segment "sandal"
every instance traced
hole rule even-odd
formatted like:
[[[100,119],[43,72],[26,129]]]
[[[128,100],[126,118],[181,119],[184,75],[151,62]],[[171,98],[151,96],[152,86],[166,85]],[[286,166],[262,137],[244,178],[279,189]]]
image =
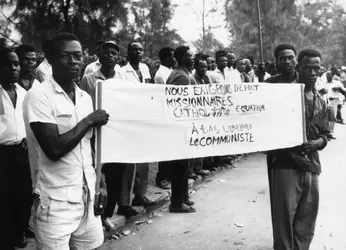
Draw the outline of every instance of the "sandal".
[[[189,199],[184,202],[183,203],[189,206],[192,206],[196,203]]]
[[[192,213],[197,211],[194,208],[187,205],[183,203],[180,207],[176,207],[176,208],[171,206],[169,207],[169,211],[172,213]]]

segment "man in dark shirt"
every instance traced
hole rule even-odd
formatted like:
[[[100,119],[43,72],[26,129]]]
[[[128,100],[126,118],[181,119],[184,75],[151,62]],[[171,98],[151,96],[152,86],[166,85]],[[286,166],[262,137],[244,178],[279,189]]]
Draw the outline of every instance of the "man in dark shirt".
[[[327,144],[329,132],[327,120],[328,116],[326,103],[318,93],[315,87],[315,83],[319,74],[321,62],[321,57],[320,53],[314,50],[308,49],[299,53],[298,60],[298,77],[297,82],[305,84],[305,112],[307,141],[300,146],[291,148],[273,151],[268,154],[268,163],[271,179],[270,187],[271,197],[272,218],[274,239],[274,250],[308,249],[313,238],[318,210],[319,200],[319,175],[321,172],[321,166],[319,158],[318,150],[322,150]],[[285,61],[295,61],[295,55],[289,56],[288,53]],[[286,64],[288,70],[289,64]]]
[[[195,203],[189,199],[188,188],[188,179],[189,159],[185,159],[181,160],[176,160],[172,161],[171,186],[171,203],[169,209],[170,212],[179,213],[191,213],[197,211],[191,206]],[[180,46],[174,51],[174,56],[178,64],[178,68],[172,72],[167,80],[166,85],[196,85],[196,81],[193,76],[189,71],[189,68],[193,67],[194,63],[194,57],[189,47],[185,46]]]

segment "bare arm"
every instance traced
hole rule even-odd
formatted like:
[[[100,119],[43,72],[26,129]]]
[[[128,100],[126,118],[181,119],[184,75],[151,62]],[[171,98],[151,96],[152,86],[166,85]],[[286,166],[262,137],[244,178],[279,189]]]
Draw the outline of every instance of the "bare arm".
[[[43,151],[48,158],[53,161],[57,161],[58,160],[76,147],[89,130],[90,128],[103,125],[107,123],[109,115],[103,110],[97,110],[86,117],[82,120],[71,130],[63,134],[59,135],[58,126],[55,124],[50,123],[34,122],[30,123],[30,126],[37,140]]]

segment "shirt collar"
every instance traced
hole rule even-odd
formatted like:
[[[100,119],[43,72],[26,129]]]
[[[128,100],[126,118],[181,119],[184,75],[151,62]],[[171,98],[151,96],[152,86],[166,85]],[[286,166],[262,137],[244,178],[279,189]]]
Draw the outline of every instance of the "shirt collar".
[[[50,80],[56,92],[60,93],[61,94],[65,94],[66,96],[66,93],[61,87],[54,79],[55,78],[51,77]],[[83,96],[83,91],[81,91],[81,88],[80,90],[76,83],[74,83],[74,87],[76,96],[81,96],[79,97]]]

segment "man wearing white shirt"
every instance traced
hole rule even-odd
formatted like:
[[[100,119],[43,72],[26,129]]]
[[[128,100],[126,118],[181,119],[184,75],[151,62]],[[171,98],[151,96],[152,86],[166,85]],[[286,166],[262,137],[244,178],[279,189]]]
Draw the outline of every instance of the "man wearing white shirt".
[[[128,62],[123,68],[125,72],[125,79],[131,81],[135,83],[149,83],[151,78],[148,66],[141,62],[143,57],[143,49],[142,45],[138,42],[133,41],[128,44],[128,48],[127,52]],[[147,189],[148,182],[149,164],[147,163],[143,163],[139,164],[135,164],[135,180],[133,190],[135,196],[132,202],[132,206],[142,206],[146,207],[151,206],[156,204],[155,202],[150,200],[145,196]],[[131,178],[134,176],[129,176],[127,178]]]
[[[227,54],[227,65],[226,70],[232,71],[234,70],[233,66],[234,66],[235,59],[236,61],[235,53],[231,51],[228,51]]]
[[[99,60],[100,59],[97,59],[97,60],[87,65],[84,71],[83,77],[94,72],[95,72],[101,68],[101,64]],[[96,49],[98,58],[100,57],[100,50],[102,46],[102,44],[106,41],[100,40],[96,42]]]
[[[27,245],[26,234],[31,213],[32,197],[30,170],[26,140],[25,126],[24,124],[22,106],[26,91],[17,83],[20,72],[20,66],[18,56],[10,49],[3,49],[0,53],[0,117],[0,195],[1,199],[0,212],[0,244],[2,249],[15,249],[14,246],[23,248]]]
[[[168,78],[172,71],[172,69],[176,63],[174,57],[174,49],[170,47],[164,47],[159,51],[159,55],[160,61],[161,63],[159,68],[155,75],[154,80],[155,84],[166,84],[166,82]]]
[[[26,106],[23,106],[23,112],[26,123],[27,129],[31,129],[38,143],[29,143],[29,147],[36,145],[38,152],[38,158],[31,161],[37,164],[34,182],[35,191],[34,206],[35,215],[34,220],[35,236],[37,249],[93,249],[99,247],[103,242],[104,238],[100,216],[105,205],[106,193],[102,186],[98,194],[95,193],[96,179],[95,170],[92,165],[92,157],[90,140],[92,136],[93,128],[107,124],[109,115],[103,110],[98,110],[93,112],[92,101],[89,95],[78,87],[73,80],[79,76],[82,63],[82,48],[78,38],[73,33],[60,33],[51,39],[51,48],[47,54],[53,70],[52,77],[36,88],[30,90],[25,98]]]
[[[49,48],[49,40],[45,40],[42,45],[42,49],[45,55],[45,58],[41,63],[36,69],[36,79],[41,83],[46,80],[52,76],[52,68],[47,59],[47,56]]]
[[[227,54],[224,50],[220,50],[215,53],[216,62],[217,66],[215,70],[214,70],[212,74],[208,74],[212,81],[212,83],[239,83],[241,82],[239,74],[235,73],[235,71],[230,72],[229,70],[226,70],[227,64]]]
[[[23,44],[19,46],[18,46],[16,50],[16,53],[19,59],[20,65],[21,71],[20,69],[20,74],[18,82],[18,84],[24,88],[24,89],[29,90],[30,88],[40,84],[40,82],[36,79],[35,78],[35,72],[37,59],[35,49],[33,46],[27,44]]]

